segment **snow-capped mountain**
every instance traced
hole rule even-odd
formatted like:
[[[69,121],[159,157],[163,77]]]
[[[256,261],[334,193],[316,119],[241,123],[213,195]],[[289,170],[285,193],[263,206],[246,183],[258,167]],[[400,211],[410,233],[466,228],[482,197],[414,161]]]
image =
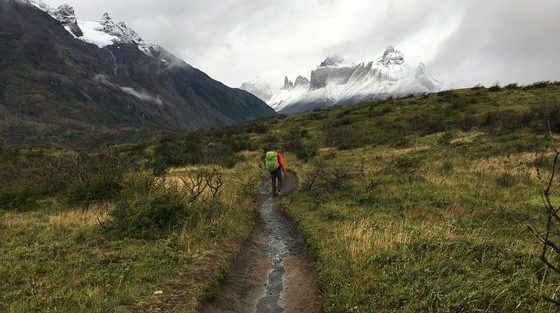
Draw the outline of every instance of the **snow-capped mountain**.
[[[283,88],[272,92],[272,96],[261,98],[277,111],[285,113],[291,113],[340,104],[352,103],[377,99],[382,99],[392,96],[403,96],[411,94],[419,94],[437,91],[443,88],[442,83],[428,75],[424,65],[420,64],[415,67],[407,64],[403,53],[389,46],[380,58],[372,62],[357,64],[349,64],[340,56],[331,56],[322,61],[316,69],[312,70],[309,79],[299,76],[293,84],[286,76]],[[253,83],[251,89],[245,89],[258,95],[265,88],[271,88],[264,85]]]
[[[123,22],[115,23],[108,13],[104,13],[102,17],[99,21],[86,21],[76,19],[75,12],[71,6],[64,4],[55,9],[49,6],[41,0],[28,0],[29,3],[48,13],[54,18],[61,22],[65,29],[75,37],[88,43],[94,44],[101,48],[114,44],[123,43],[132,43],[137,44],[139,49],[146,54],[151,56],[163,49],[159,46],[145,42],[134,30],[130,28]]]
[[[123,22],[116,22],[106,13],[97,21],[85,21],[77,18],[73,8],[67,4],[54,9],[39,0],[0,0],[0,111],[4,115],[0,120],[0,144],[52,143],[85,145],[84,138],[92,138],[92,144],[130,137],[140,132],[172,132],[205,128],[216,128],[274,114],[273,110],[262,101],[248,92],[226,86],[157,45],[146,42],[132,29]],[[28,134],[22,140],[22,133]]]

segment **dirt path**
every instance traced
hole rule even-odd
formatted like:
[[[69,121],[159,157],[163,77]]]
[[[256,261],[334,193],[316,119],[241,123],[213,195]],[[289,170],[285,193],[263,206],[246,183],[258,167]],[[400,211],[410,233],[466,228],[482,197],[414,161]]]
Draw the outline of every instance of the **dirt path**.
[[[255,312],[259,313],[296,312],[316,313],[321,311],[320,295],[314,275],[314,262],[307,256],[304,241],[292,222],[281,210],[279,199],[270,196],[270,184],[263,184],[260,195],[259,206],[261,223],[254,232],[251,239],[244,249],[239,259],[233,266],[229,275],[217,297],[200,308],[199,312],[204,313],[231,312]],[[284,182],[283,193],[288,194],[293,193],[297,186],[297,179],[293,173],[287,171]]]

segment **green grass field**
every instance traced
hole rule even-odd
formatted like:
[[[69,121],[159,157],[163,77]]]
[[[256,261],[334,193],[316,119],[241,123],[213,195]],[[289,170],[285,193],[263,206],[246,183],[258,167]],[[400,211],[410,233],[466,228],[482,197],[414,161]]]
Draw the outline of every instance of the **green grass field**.
[[[253,207],[254,193],[257,189],[256,181],[246,185],[248,181],[259,173],[253,165],[243,163],[232,169],[224,169],[224,189],[220,198],[221,208],[196,223],[191,223],[158,238],[147,239],[116,236],[107,233],[105,229],[110,222],[110,213],[115,204],[111,202],[72,207],[52,200],[39,203],[37,207],[23,211],[6,210],[0,211],[0,227],[3,239],[0,244],[0,312],[121,312],[156,311],[159,301],[166,301],[180,291],[181,303],[171,303],[171,307],[189,311],[194,310],[199,302],[211,296],[215,291],[217,284],[227,272],[228,266],[250,233],[256,220]],[[179,176],[183,169],[174,169],[167,177]],[[190,288],[178,290],[173,286],[178,283]],[[162,296],[153,296],[154,291],[164,291]]]
[[[183,289],[181,309],[194,311],[198,302],[212,296],[231,261],[256,222],[251,193],[238,193],[252,186],[254,192],[259,178],[258,159],[270,144],[281,144],[288,152],[288,165],[300,176],[300,191],[284,203],[288,213],[299,225],[317,262],[317,273],[326,312],[551,312],[556,309],[541,298],[544,294],[555,298],[560,280],[537,259],[541,246],[528,229],[529,224],[543,229],[545,221],[536,164],[546,177],[550,167],[550,147],[558,144],[560,137],[560,84],[539,84],[530,87],[474,88],[334,108],[288,116],[277,116],[226,129],[164,139],[151,144],[113,146],[100,151],[85,151],[81,161],[68,161],[64,151],[2,151],[0,161],[3,184],[11,186],[0,193],[0,228],[6,239],[0,242],[0,309],[8,312],[59,311],[120,311],[151,310],[179,284]],[[137,204],[145,194],[124,182],[131,173],[152,173],[173,178],[190,169],[219,166],[227,181],[219,204],[183,206],[174,202],[174,196],[149,189],[148,207]],[[138,238],[138,230],[107,232],[97,219],[110,226],[122,222],[156,227],[150,238]],[[164,227],[150,223],[173,204],[186,211]],[[40,183],[45,169],[63,165],[81,179],[54,175],[48,184]],[[143,212],[132,221],[118,214],[131,205]],[[114,158],[138,165],[120,175]],[[164,290],[164,297],[152,296],[154,290]],[[90,177],[83,172],[104,173]]]

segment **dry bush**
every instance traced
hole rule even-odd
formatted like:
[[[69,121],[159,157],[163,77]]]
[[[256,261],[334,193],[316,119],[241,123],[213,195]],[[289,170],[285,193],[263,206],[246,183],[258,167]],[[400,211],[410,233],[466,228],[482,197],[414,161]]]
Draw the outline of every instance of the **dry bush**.
[[[357,169],[354,169],[337,166],[332,168],[327,168],[321,165],[315,164],[306,174],[302,186],[302,191],[309,191],[317,189],[340,190],[348,189],[355,180],[365,178],[365,171],[363,166]]]
[[[546,223],[544,230],[540,230],[533,226],[529,226],[535,236],[542,244],[542,249],[539,258],[554,275],[560,275],[560,206],[554,205],[552,198],[555,180],[559,166],[560,150],[555,149],[555,151],[550,172],[547,179],[538,165],[543,163],[542,159],[544,156],[539,156],[535,162],[537,166],[537,176],[542,184],[541,195],[546,214]],[[547,295],[543,295],[544,299],[554,304],[560,308],[560,300],[551,297]]]
[[[155,182],[159,185],[174,189],[185,196],[186,202],[191,203],[196,201],[201,202],[207,202],[211,200],[217,200],[224,185],[224,176],[220,169],[216,167],[210,168],[203,168],[189,169],[161,179]]]

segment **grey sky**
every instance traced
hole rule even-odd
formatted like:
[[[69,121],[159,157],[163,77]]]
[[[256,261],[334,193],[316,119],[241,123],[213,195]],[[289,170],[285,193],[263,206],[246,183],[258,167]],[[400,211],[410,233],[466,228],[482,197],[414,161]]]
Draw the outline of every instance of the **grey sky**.
[[[284,76],[309,75],[309,71],[327,55],[339,54],[349,61],[364,62],[376,59],[389,44],[403,51],[409,62],[415,64],[421,61],[427,65],[428,72],[437,78],[451,84],[465,86],[481,83],[485,84],[514,82],[525,83],[541,80],[560,80],[560,0],[317,0],[112,0],[46,0],[51,5],[68,3],[74,6],[79,19],[96,20],[106,11],[117,20],[123,20],[146,40],[161,45],[174,54],[226,84],[236,87],[243,82],[257,78],[280,86]]]

